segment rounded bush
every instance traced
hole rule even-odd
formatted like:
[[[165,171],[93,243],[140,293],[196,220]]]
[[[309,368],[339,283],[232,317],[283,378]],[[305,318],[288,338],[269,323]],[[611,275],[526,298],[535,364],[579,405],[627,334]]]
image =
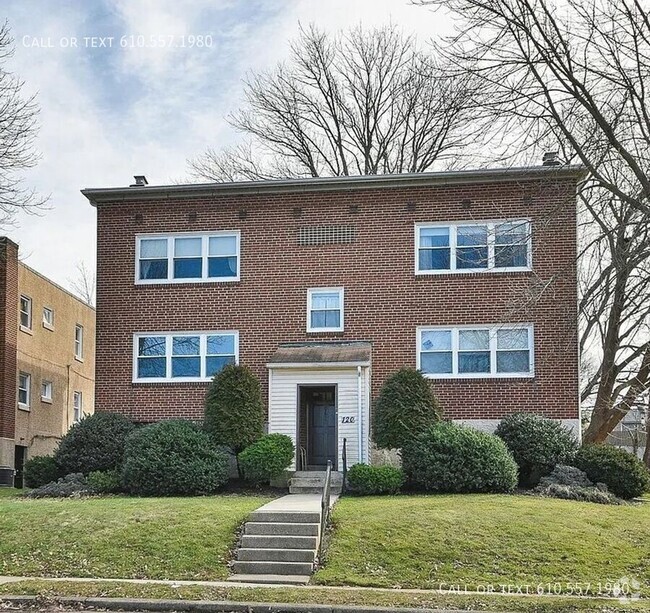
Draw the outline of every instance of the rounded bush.
[[[204,409],[205,418],[204,427],[211,435],[217,444],[226,446],[232,449],[234,453],[238,454],[261,437],[264,432],[264,409],[259,382],[250,369],[244,366],[226,365],[213,379],[206,394]]]
[[[351,467],[347,474],[347,479],[351,492],[360,495],[378,495],[389,494],[393,495],[398,493],[404,481],[404,476],[403,471],[399,468],[391,466],[375,466],[363,464],[356,464]]]
[[[588,478],[595,483],[604,483],[612,493],[621,498],[628,499],[638,497],[650,490],[650,475],[648,470],[640,459],[624,450],[608,445],[587,445],[580,448],[576,454],[574,461],[575,466],[585,472]]]
[[[440,410],[429,381],[417,370],[405,367],[388,377],[381,389],[373,411],[373,433],[374,441],[379,448],[400,449],[413,437],[435,423],[439,420]]]
[[[570,463],[577,449],[578,444],[576,439],[571,432],[558,421],[527,413],[516,413],[503,418],[494,433],[503,440],[510,451],[519,468],[519,482],[522,487],[533,487],[537,485],[541,477],[549,474],[557,464],[565,464]]]
[[[197,495],[214,493],[228,480],[228,455],[216,448],[210,436],[191,422],[182,420],[171,420],[157,423],[133,431],[126,440],[125,456],[121,472],[121,483],[124,490],[133,494],[148,496]]]
[[[511,492],[517,484],[517,466],[502,440],[495,436],[472,428],[448,422],[442,422],[433,426],[414,438],[402,449],[402,466],[409,482],[415,488],[439,493]]]
[[[54,455],[60,474],[82,473],[86,475],[94,471],[117,470],[123,460],[125,440],[135,427],[133,423],[121,414],[99,412],[83,418],[80,422],[74,424],[62,439]]]
[[[256,484],[269,483],[271,479],[279,477],[291,464],[294,458],[295,448],[291,438],[285,435],[275,433],[263,436],[239,454],[238,459],[240,468],[245,479]]]
[[[24,485],[30,488],[37,488],[48,483],[56,482],[60,475],[59,469],[53,456],[36,456],[26,461],[23,469]]]
[[[114,470],[110,470],[108,471],[93,471],[88,475],[86,480],[93,491],[99,494],[119,493],[121,487],[120,482],[120,475],[118,471]]]

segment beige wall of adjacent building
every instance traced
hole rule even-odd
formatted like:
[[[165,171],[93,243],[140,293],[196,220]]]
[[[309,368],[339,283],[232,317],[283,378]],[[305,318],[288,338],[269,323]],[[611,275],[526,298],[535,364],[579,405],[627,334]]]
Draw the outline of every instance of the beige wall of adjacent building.
[[[27,447],[27,458],[52,453],[60,440],[75,420],[75,393],[80,394],[82,415],[94,413],[95,312],[93,308],[30,268],[21,263],[18,272],[18,315],[17,370],[16,379],[18,388],[15,444]],[[31,299],[31,326],[25,326],[21,324],[21,295]],[[27,404],[21,403],[21,372],[29,376],[29,400]],[[78,324],[83,330],[82,355],[76,355],[75,331]],[[46,382],[51,383],[51,399],[42,397],[42,385]],[[47,307],[53,314],[52,326],[44,320],[44,311]]]

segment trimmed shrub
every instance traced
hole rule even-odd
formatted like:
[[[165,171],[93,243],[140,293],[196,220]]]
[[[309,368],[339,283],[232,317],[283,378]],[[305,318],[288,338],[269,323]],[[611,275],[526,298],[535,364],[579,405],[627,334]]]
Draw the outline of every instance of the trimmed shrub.
[[[133,423],[121,414],[99,412],[83,418],[80,422],[74,424],[62,439],[54,455],[60,474],[82,473],[86,475],[94,471],[114,470],[119,468],[123,458],[125,440],[135,427]]]
[[[228,365],[214,376],[206,394],[204,409],[205,416],[204,425],[206,431],[210,433],[216,443],[231,448],[236,455],[264,435],[264,409],[259,382],[250,369],[244,366]]]
[[[110,470],[108,471],[92,471],[87,477],[87,481],[93,491],[99,494],[104,494],[117,493],[121,491],[120,480],[120,475],[118,471],[114,470]]]
[[[274,433],[262,437],[239,454],[238,459],[240,468],[245,479],[257,485],[270,482],[270,480],[278,477],[290,466],[295,454],[295,448],[291,438],[285,435]]]
[[[56,482],[60,475],[58,466],[53,456],[36,456],[26,461],[23,470],[24,480],[25,486],[32,488],[36,488],[49,483]]]
[[[578,446],[577,441],[573,434],[558,421],[527,413],[516,413],[506,417],[501,421],[496,429],[495,434],[503,440],[514,458],[519,468],[519,484],[523,487],[533,487],[538,484],[541,477],[549,474],[557,464],[565,464],[570,463]]]
[[[378,447],[400,449],[415,436],[435,423],[440,420],[440,409],[429,382],[420,371],[405,367],[388,377],[381,389],[373,413],[373,435],[374,441]]]
[[[363,464],[355,464],[349,470],[347,476],[348,484],[352,493],[360,495],[376,495],[389,494],[393,495],[398,493],[404,481],[404,475],[401,469],[393,466],[375,466]]]
[[[608,445],[587,445],[580,448],[576,454],[574,462],[575,466],[584,471],[589,479],[593,482],[606,484],[609,490],[621,498],[628,499],[640,496],[650,490],[650,476],[643,462],[635,456],[621,449]]]
[[[57,481],[43,485],[24,494],[27,498],[63,498],[89,496],[94,494],[94,492],[88,483],[85,476],[81,473],[74,473],[65,476]]]
[[[558,464],[549,475],[540,479],[540,486],[545,486],[553,484],[558,485],[585,487],[593,487],[594,484],[590,481],[585,472],[575,467],[566,465]]]
[[[511,492],[517,484],[517,466],[502,440],[493,435],[451,422],[442,422],[431,427],[413,439],[402,449],[402,467],[411,486],[425,491],[446,493],[501,492]]]
[[[621,505],[622,501],[606,489],[601,489],[597,487],[584,487],[573,485],[566,485],[554,483],[542,486],[541,485],[531,491],[545,497],[550,497],[568,500],[573,500],[603,504]]]
[[[213,493],[226,483],[228,476],[228,455],[217,449],[209,435],[191,422],[182,420],[171,420],[157,423],[133,431],[126,440],[124,461],[121,472],[121,485],[126,491],[136,495],[153,496],[196,495]]]

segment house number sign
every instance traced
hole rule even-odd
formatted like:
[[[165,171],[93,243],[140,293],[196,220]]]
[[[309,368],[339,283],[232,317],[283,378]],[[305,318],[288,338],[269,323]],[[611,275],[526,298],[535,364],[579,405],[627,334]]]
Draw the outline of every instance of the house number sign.
[[[344,424],[348,424],[355,423],[355,417],[353,416],[343,416],[341,419],[341,423]]]

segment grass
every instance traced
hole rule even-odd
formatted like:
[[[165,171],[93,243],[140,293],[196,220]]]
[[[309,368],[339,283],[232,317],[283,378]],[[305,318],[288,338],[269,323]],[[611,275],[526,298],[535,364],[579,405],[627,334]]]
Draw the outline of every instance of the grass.
[[[336,505],[333,515],[335,528],[323,567],[314,577],[315,582],[321,584],[385,587],[432,588],[458,586],[472,590],[501,585],[529,585],[534,590],[540,585],[548,591],[559,590],[566,594],[579,588],[593,594],[611,592],[611,583],[625,577],[639,581],[642,595],[650,597],[650,505],[610,506],[524,496],[473,495],[469,496],[416,496],[344,498]]]
[[[226,495],[210,497],[157,499],[116,497],[67,500],[27,500],[4,495],[0,499],[0,575],[19,576],[128,578],[194,580],[215,580],[224,578],[228,575],[227,563],[237,529],[249,513],[271,499],[267,497]]]
[[[2,498],[6,498],[15,497],[21,494],[24,490],[17,489],[4,487],[0,487],[0,499]]]
[[[647,610],[647,602],[639,601],[622,602],[610,599],[521,596],[469,595],[406,592],[402,591],[382,591],[370,589],[300,588],[215,587],[95,582],[60,582],[31,580],[18,583],[0,585],[0,599],[5,595],[37,595],[45,601],[67,596],[83,597],[143,598],[279,603],[291,603],[399,607],[505,612],[514,610],[527,613],[618,613]]]

